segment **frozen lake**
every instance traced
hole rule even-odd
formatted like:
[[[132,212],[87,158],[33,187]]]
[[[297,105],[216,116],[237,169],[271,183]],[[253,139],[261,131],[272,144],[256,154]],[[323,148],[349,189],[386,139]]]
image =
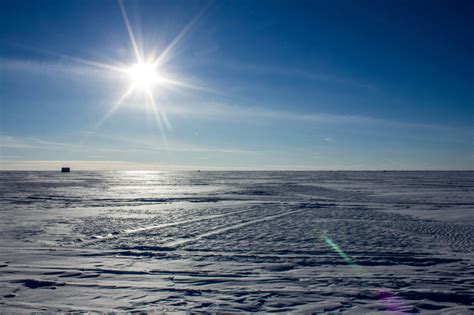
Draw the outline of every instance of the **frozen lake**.
[[[0,312],[10,312],[91,310],[96,311],[161,310],[228,311],[343,312],[354,313],[381,312],[416,312],[473,314],[474,308],[474,172],[204,172],[74,172],[67,174],[56,172],[0,172]]]

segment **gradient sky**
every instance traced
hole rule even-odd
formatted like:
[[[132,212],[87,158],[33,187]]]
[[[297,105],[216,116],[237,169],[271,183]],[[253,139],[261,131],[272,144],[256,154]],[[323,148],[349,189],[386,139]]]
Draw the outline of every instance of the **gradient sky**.
[[[140,48],[145,56],[159,55],[170,47],[165,63],[158,69],[187,86],[157,86],[153,92],[160,114],[167,116],[170,125],[160,128],[143,95],[134,92],[113,113],[108,114],[130,84],[128,76],[94,66],[98,63],[129,68],[136,60],[118,1],[9,1],[0,2],[0,103],[0,169],[57,169],[63,164],[79,169],[355,169],[474,169],[474,1],[124,1],[123,5]]]

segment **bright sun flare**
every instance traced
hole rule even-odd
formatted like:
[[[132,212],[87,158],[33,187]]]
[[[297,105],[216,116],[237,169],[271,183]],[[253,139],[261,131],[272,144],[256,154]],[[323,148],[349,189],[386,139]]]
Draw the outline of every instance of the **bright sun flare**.
[[[128,74],[131,80],[133,87],[138,89],[145,90],[149,90],[158,83],[160,78],[158,73],[154,64],[146,63],[137,63],[132,66],[128,69]]]
[[[113,105],[98,125],[99,126],[123,104],[135,92],[141,91],[147,108],[151,110],[161,131],[161,135],[166,145],[166,137],[164,132],[164,128],[170,128],[171,126],[166,116],[166,113],[155,100],[155,93],[158,88],[169,89],[173,87],[178,87],[205,90],[201,87],[186,83],[169,76],[163,69],[166,69],[165,65],[179,42],[187,33],[200,15],[193,19],[163,51],[159,55],[147,54],[140,49],[141,45],[137,43],[124,6],[122,0],[118,0],[123,19],[128,32],[131,46],[133,49],[135,63],[129,66],[99,63],[101,62],[71,57],[74,60],[85,64],[117,73],[127,76],[130,82],[129,86]]]

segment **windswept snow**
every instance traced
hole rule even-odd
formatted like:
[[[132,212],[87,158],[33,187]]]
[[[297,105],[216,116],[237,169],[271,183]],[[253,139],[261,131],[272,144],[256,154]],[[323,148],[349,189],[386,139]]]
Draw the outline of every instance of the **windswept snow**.
[[[0,172],[0,312],[58,311],[128,311],[132,310],[234,312],[344,312],[358,314],[373,312],[426,312],[444,314],[471,314],[474,309],[474,172],[78,172],[67,174],[52,172]]]

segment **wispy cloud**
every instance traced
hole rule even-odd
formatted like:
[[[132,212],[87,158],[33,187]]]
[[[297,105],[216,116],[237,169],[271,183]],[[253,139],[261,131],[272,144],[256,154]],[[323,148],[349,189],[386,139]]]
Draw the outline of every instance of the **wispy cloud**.
[[[228,153],[250,153],[253,151],[237,148],[220,148],[197,145],[175,140],[169,141],[166,145],[160,140],[151,140],[109,135],[96,132],[80,132],[84,137],[84,141],[91,137],[97,139],[97,138],[122,145],[120,146],[126,145],[127,151],[134,150],[157,151],[191,152]]]
[[[376,90],[378,88],[371,83],[346,77],[339,75],[330,74],[321,72],[311,71],[301,69],[292,67],[278,67],[266,65],[240,62],[234,62],[230,63],[221,63],[218,65],[235,71],[242,71],[249,72],[255,75],[272,75],[297,78],[307,80],[322,81],[360,88],[372,90]]]
[[[259,119],[286,120],[294,120],[316,122],[327,122],[331,123],[336,122],[367,122],[378,121],[379,119],[366,116],[350,115],[340,115],[321,113],[300,113],[274,110],[263,107],[248,107],[223,103],[209,102],[208,103],[186,104],[179,104],[165,105],[160,108],[168,114],[174,114],[186,116],[209,118],[224,117],[232,119],[244,119],[242,118]]]
[[[47,150],[59,148],[65,148],[70,149],[83,150],[84,148],[82,145],[78,144],[60,142],[47,140],[34,137],[15,136],[7,135],[0,135],[0,148],[21,149],[40,149]]]
[[[76,76],[93,76],[95,77],[108,75],[105,71],[95,68],[91,66],[75,64],[70,62],[64,62],[63,60],[49,61],[44,61],[21,59],[14,59],[0,58],[0,62],[1,66],[4,71],[37,73],[49,75],[68,75],[73,77]]]
[[[39,145],[32,144],[31,141],[24,139],[16,137],[4,135],[0,135],[0,148],[5,148],[24,149],[39,148]]]
[[[252,151],[236,148],[220,148],[201,146],[178,141],[171,142],[166,145],[159,140],[147,140],[113,136],[94,132],[81,132],[82,136],[81,140],[76,139],[71,143],[69,143],[34,137],[22,137],[6,135],[0,135],[0,148],[19,149],[64,150],[75,152],[86,152],[90,151],[101,152],[126,152],[149,151],[187,152],[231,153],[251,153]],[[94,143],[99,139],[103,140],[100,145],[89,143],[88,139],[94,139]]]
[[[190,104],[192,103],[181,104],[163,105],[161,109],[169,115],[177,115],[201,118],[214,119],[243,120],[241,119],[260,120],[279,120],[296,121],[312,123],[330,124],[361,125],[379,125],[387,127],[406,128],[441,129],[452,130],[472,130],[472,128],[467,126],[456,126],[415,122],[405,122],[377,117],[361,115],[353,115],[335,114],[311,112],[303,113],[269,109],[263,106],[253,107],[214,102],[209,102],[205,103],[200,103]]]

